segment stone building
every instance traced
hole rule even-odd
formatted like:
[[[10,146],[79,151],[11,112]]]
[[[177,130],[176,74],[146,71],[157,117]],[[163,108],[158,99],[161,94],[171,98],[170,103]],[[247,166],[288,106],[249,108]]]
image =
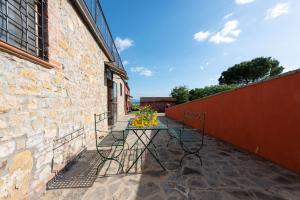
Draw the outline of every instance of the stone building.
[[[85,147],[91,148],[94,140],[94,113],[111,112],[115,120],[125,115],[125,102],[124,87],[127,83],[127,75],[124,69],[100,5],[99,0],[29,0],[25,1],[1,0],[0,5],[0,121],[0,199],[22,199],[29,198],[44,190],[48,180],[52,178],[57,170],[61,169]],[[107,121],[103,126],[104,131],[109,126]],[[62,141],[69,141],[66,145],[59,143]]]
[[[150,106],[155,110],[159,112],[165,112],[165,109],[168,107],[174,106],[176,103],[176,99],[171,97],[140,97],[140,107],[146,106]]]

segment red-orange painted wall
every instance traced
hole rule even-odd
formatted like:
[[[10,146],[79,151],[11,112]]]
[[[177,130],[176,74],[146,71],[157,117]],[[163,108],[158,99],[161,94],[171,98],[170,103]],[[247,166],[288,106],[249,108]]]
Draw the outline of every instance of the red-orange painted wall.
[[[202,111],[206,112],[206,132],[216,137],[245,149],[253,153],[255,153],[280,165],[290,169],[300,174],[300,70],[299,70],[274,79],[262,82],[223,93],[172,107],[166,110],[166,115],[171,118],[178,119],[182,119],[182,115],[185,110]],[[195,121],[189,121],[188,124],[194,127],[197,126]]]

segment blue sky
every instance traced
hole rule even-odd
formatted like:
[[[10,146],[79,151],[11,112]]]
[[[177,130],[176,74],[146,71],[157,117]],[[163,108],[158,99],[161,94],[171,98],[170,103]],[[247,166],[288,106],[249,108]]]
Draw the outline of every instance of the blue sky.
[[[111,30],[130,78],[129,82],[132,96],[136,98],[143,96],[169,96],[171,89],[175,86],[186,85],[189,89],[211,85],[218,84],[218,78],[223,71],[234,64],[260,56],[270,56],[278,59],[287,71],[300,68],[300,0],[150,0],[102,0],[101,3]]]

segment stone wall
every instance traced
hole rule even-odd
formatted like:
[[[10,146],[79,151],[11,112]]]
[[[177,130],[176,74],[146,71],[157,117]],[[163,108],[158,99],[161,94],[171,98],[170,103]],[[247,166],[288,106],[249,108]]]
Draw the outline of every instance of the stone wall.
[[[52,171],[61,168],[64,164],[81,150],[81,136],[67,147],[63,146],[57,152],[53,152],[53,139],[61,137],[83,127],[87,137],[85,144],[94,140],[93,113],[107,112],[107,90],[104,80],[104,63],[107,59],[102,51],[68,0],[52,0],[47,2],[49,7],[49,51],[50,61],[62,64],[60,69],[47,69],[39,65],[4,52],[0,52],[0,199],[22,199],[42,191],[45,187],[45,183],[54,175]],[[120,109],[120,114],[124,113]]]
[[[125,96],[124,91],[125,93],[124,86],[124,82],[118,75],[114,74],[113,76],[113,80],[117,85],[117,102],[118,100],[117,107],[117,116],[118,114],[117,119],[119,120],[120,118],[120,120],[123,118],[121,117],[125,115]],[[120,88],[120,82],[122,85],[122,95],[121,97]]]

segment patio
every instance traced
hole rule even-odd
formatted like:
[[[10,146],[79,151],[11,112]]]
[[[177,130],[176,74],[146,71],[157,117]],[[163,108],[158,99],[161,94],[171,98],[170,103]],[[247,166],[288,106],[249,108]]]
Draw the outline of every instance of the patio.
[[[46,191],[40,199],[125,199],[151,199],[155,200],[164,199],[241,199],[245,200],[250,199],[261,199],[265,200],[272,199],[281,200],[279,199],[298,200],[300,196],[300,176],[268,161],[261,158],[242,151],[231,145],[209,136],[205,135],[205,145],[201,152],[203,163],[202,168],[198,159],[192,156],[186,158],[182,167],[178,166],[183,153],[180,147],[175,141],[171,142],[167,149],[166,145],[169,138],[167,131],[161,131],[154,142],[157,147],[161,161],[168,171],[163,171],[151,156],[145,153],[129,174],[125,175],[118,170],[118,164],[111,162],[107,162],[101,169],[97,178],[95,175],[97,164],[100,162],[94,149],[90,149],[83,153],[80,158],[69,167],[67,174],[64,178],[74,180],[72,183],[67,181],[61,184],[52,184],[53,187]],[[134,149],[132,150],[124,150],[121,159],[125,167],[130,164],[139,151]],[[118,125],[117,129],[123,129],[127,123],[127,119],[123,119]],[[134,134],[130,134],[127,139],[130,145],[136,140]],[[76,181],[77,179],[92,187],[84,187],[77,185]],[[178,126],[177,122],[172,121],[169,127]],[[84,175],[78,179],[72,176]],[[161,116],[161,121],[166,120],[164,116]]]

